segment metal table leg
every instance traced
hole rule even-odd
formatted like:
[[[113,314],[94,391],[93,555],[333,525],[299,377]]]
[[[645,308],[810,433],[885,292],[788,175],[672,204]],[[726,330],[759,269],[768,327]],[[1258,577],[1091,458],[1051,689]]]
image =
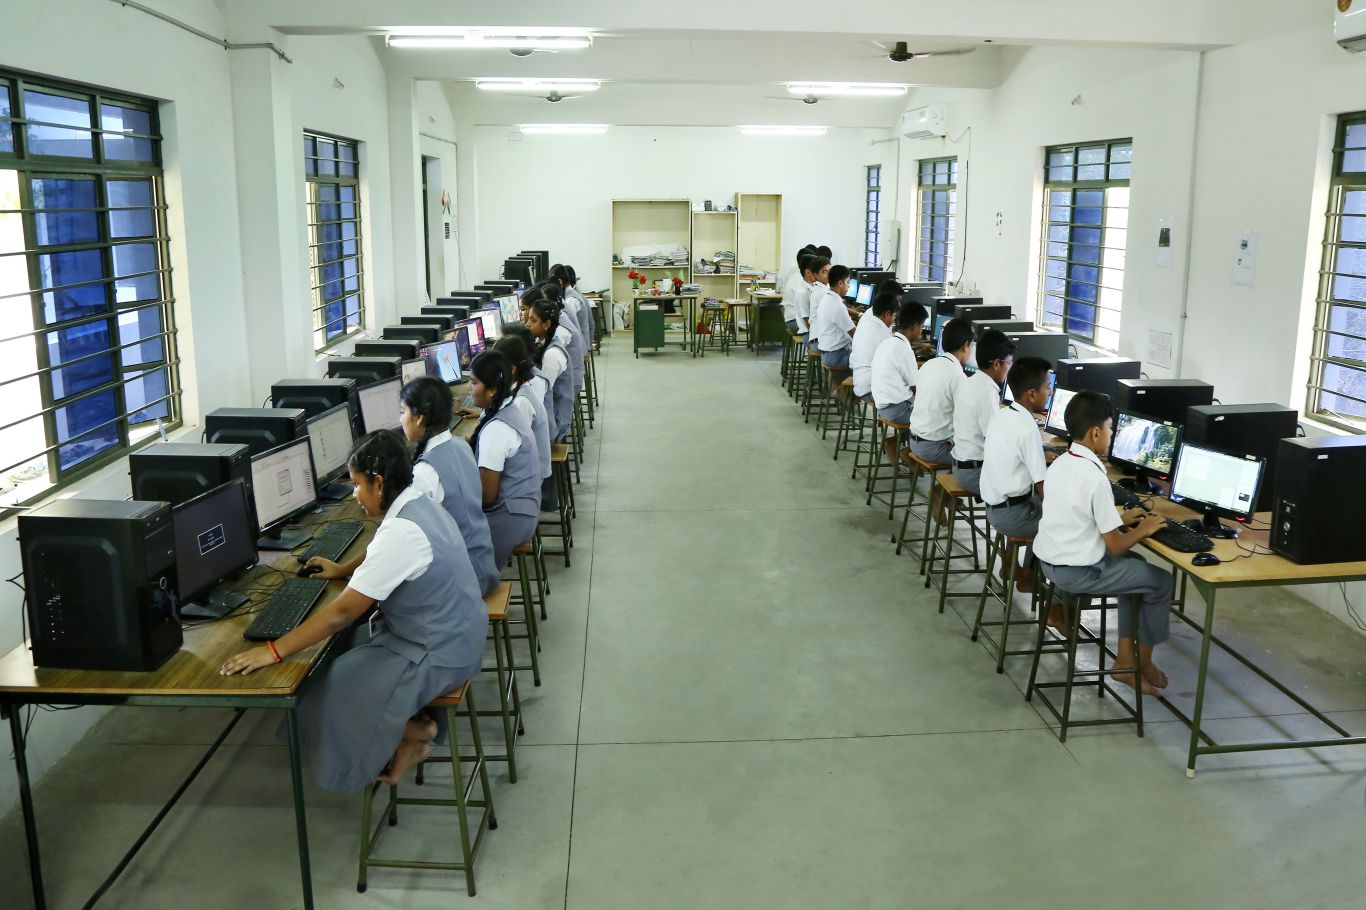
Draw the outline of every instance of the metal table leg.
[[[300,876],[303,893],[304,910],[313,910],[313,897],[305,805],[301,765],[301,753],[298,724],[297,708],[290,708],[287,712],[288,735],[299,860]]]
[[[21,715],[22,705],[11,703],[6,705],[12,737],[29,864],[30,878],[35,910],[46,910],[46,905],[41,866],[36,820],[33,804],[26,758],[26,744]]]
[[[1208,672],[1209,659],[1212,640],[1216,589],[1212,586],[1202,586],[1197,583],[1197,588],[1206,604],[1205,620],[1203,625],[1195,704],[1190,722],[1191,734],[1188,756],[1187,778],[1194,779],[1196,772],[1197,752],[1201,736],[1201,723]]]

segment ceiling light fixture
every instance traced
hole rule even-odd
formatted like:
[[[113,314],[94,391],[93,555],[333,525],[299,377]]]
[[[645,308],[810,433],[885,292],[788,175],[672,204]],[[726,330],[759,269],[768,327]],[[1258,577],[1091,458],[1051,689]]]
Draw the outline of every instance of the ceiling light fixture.
[[[523,124],[518,127],[522,133],[530,135],[546,134],[596,135],[606,133],[609,129],[608,125],[602,124]]]
[[[742,134],[748,136],[799,136],[812,137],[825,135],[827,128],[823,126],[792,126],[770,125],[746,125],[738,127]]]
[[[592,46],[592,34],[582,30],[543,28],[517,28],[513,29],[490,29],[468,30],[450,33],[391,34],[386,37],[387,46],[401,48],[498,49],[564,50],[584,49]]]
[[[598,91],[601,86],[601,81],[590,79],[542,79],[502,78],[478,78],[475,84],[478,89],[488,91],[546,93],[544,92],[575,93]]]
[[[903,96],[906,92],[906,87],[900,84],[880,83],[805,82],[788,82],[787,87],[789,93],[799,96],[845,96],[890,97]]]

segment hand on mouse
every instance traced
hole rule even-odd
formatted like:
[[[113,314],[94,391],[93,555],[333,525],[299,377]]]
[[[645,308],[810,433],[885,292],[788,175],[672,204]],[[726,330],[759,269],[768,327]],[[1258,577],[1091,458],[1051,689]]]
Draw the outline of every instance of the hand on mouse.
[[[300,570],[298,574],[325,579],[335,579],[345,577],[341,566],[334,562],[320,557],[311,557]]]

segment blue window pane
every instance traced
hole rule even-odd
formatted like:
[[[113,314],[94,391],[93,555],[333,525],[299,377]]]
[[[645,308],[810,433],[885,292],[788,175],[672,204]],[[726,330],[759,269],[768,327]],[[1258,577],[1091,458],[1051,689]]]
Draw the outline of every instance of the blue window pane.
[[[1051,206],[1049,210],[1049,220],[1053,222],[1067,222],[1071,220],[1072,208],[1065,206]]]
[[[1094,333],[1095,307],[1069,302],[1067,306],[1067,312],[1066,331],[1075,335],[1088,339],[1093,339]]]
[[[344,312],[343,305],[339,302],[330,304],[324,308],[325,336],[328,340],[344,334]]]
[[[347,298],[344,302],[346,317],[347,332],[359,328],[360,301],[358,296],[353,296]]]
[[[113,355],[107,353],[110,341],[108,323],[100,322],[75,327],[47,334],[47,343],[50,360],[53,366],[97,354],[70,366],[53,369],[51,374],[52,394],[56,401],[110,382],[114,377]]]
[[[89,102],[79,98],[70,98],[33,91],[24,91],[26,116],[29,120],[62,125],[54,126],[31,124],[26,127],[30,153],[40,155],[88,158],[93,157],[93,145],[89,128],[91,123]]]
[[[1045,280],[1045,291],[1050,294],[1065,294],[1066,282],[1065,278],[1056,277],[1047,277]]]
[[[1065,242],[1069,240],[1068,229],[1065,225],[1050,225],[1048,229],[1048,240],[1052,242]]]
[[[95,242],[99,239],[98,216],[93,212],[60,211],[76,209],[91,209],[97,206],[96,183],[93,178],[35,178],[29,182],[35,210],[34,221],[38,246],[64,245]]]
[[[349,278],[359,274],[359,265],[356,259],[343,260],[343,274]]]
[[[1075,193],[1075,205],[1079,207],[1098,207],[1103,205],[1104,201],[1104,191],[1100,190],[1088,190],[1082,191],[1080,190]]]
[[[320,247],[321,257],[322,261],[332,261],[342,258],[341,247],[341,242],[326,242]]]
[[[107,181],[106,186],[110,207],[118,208],[127,207],[151,207],[154,203],[151,180],[114,179]]]
[[[350,143],[338,143],[338,152],[341,159],[345,161],[355,161],[357,157],[357,149],[355,145]]]
[[[1321,405],[1336,412],[1353,416],[1366,417],[1366,377],[1366,372],[1338,364],[1325,364],[1323,385],[1343,394],[1339,395],[1324,393],[1321,400]]]
[[[318,187],[318,199],[323,202],[334,202],[338,201],[338,186],[334,184],[320,184]]]
[[[125,137],[106,134],[103,138],[105,158],[111,160],[149,162],[153,160],[153,143],[151,139],[136,137]]]
[[[101,283],[47,292],[43,294],[44,320],[49,325],[107,310],[107,286]]]
[[[1094,303],[1096,298],[1097,289],[1093,285],[1077,282],[1068,282],[1068,286],[1067,294],[1071,298],[1089,303]]]
[[[1049,192],[1049,203],[1052,205],[1071,205],[1073,194],[1071,190],[1053,190]]]
[[[14,146],[13,133],[10,123],[2,123],[0,127],[0,153],[12,153]],[[12,116],[12,104],[9,92],[9,88],[6,84],[0,83],[0,118],[7,118]]]
[[[156,336],[162,331],[162,316],[160,307],[153,306],[120,313],[117,318],[120,345],[129,345],[121,349],[121,361],[125,368],[142,364],[160,362],[166,359],[164,339]]]
[[[1049,295],[1045,297],[1044,311],[1046,315],[1054,318],[1048,321],[1055,323],[1060,321],[1064,310],[1064,301],[1061,297]]]
[[[1101,240],[1101,230],[1094,228],[1077,228],[1073,230],[1072,237],[1073,242],[1094,245],[1099,245]]]
[[[147,272],[155,271],[158,267],[158,260],[156,248],[154,244],[119,244],[111,247],[115,276],[122,277]]]
[[[339,213],[340,219],[349,220],[355,220],[357,216],[357,206],[353,203],[344,203],[339,208]]]
[[[1366,248],[1352,247],[1339,247],[1337,255],[1335,271],[1339,274],[1347,274],[1360,277],[1366,277]]]
[[[91,458],[120,444],[119,429],[117,425],[110,425],[68,445],[61,446],[58,450],[59,463],[63,470],[70,469]]]
[[[1333,284],[1333,299],[1347,301],[1366,303],[1366,279],[1350,277],[1336,277]]]
[[[356,222],[346,222],[341,225],[341,236],[345,239],[352,240],[359,236]]]
[[[92,178],[63,178],[35,178],[30,181],[34,209],[86,209],[98,207],[96,181]]]
[[[1123,162],[1132,162],[1133,150],[1132,144],[1113,146],[1110,153],[1110,159],[1112,163]]]
[[[120,278],[114,281],[115,299],[118,304],[126,304],[159,299],[161,295],[160,276],[154,273],[134,277]]]
[[[1046,264],[1046,275],[1052,277],[1066,277],[1067,264],[1063,261],[1049,259]]]
[[[1069,244],[1057,242],[1049,242],[1047,248],[1047,256],[1053,258],[1066,258],[1068,254],[1068,250]]]
[[[1073,281],[1079,281],[1094,284],[1098,283],[1099,271],[1097,268],[1080,265],[1072,265],[1069,271],[1069,278]]]
[[[1366,243],[1366,217],[1343,217],[1340,222],[1339,237],[1340,241],[1354,243]]]
[[[339,222],[340,207],[336,203],[328,202],[324,202],[318,206],[317,221],[324,223]]]
[[[1068,150],[1050,152],[1048,163],[1051,166],[1071,165],[1075,162],[1074,151]]]
[[[136,133],[146,135],[152,133],[151,112],[104,103],[101,107],[101,128],[117,133]],[[153,157],[152,139],[129,136],[121,136],[108,133],[103,136],[105,157],[116,160],[151,161]]]
[[[355,162],[348,162],[344,161],[338,163],[338,173],[342,176],[356,176],[357,172],[357,166]]]
[[[116,415],[116,395],[112,389],[83,398],[64,407],[58,408],[53,411],[58,442],[67,442],[88,433],[105,422],[114,420]]]
[[[130,209],[129,210],[109,211],[108,216],[110,238],[117,239],[147,237],[154,236],[156,232],[155,219],[151,209]]]
[[[1112,165],[1110,169],[1110,175],[1113,180],[1129,180],[1131,177],[1131,165],[1126,163]]]
[[[1093,264],[1099,264],[1100,260],[1100,248],[1095,246],[1085,245],[1073,245],[1071,251],[1071,257],[1074,261]]]
[[[44,254],[38,256],[40,287],[44,289],[100,280],[104,277],[102,260],[99,251],[95,250]]]
[[[1331,306],[1328,329],[1332,332],[1343,334],[1328,335],[1328,355],[1366,362],[1366,311],[1354,307],[1342,306]]]
[[[169,393],[169,382],[166,370],[162,369],[142,373],[129,379],[124,388],[126,414],[130,424],[148,423],[157,419],[169,419],[170,415],[169,400],[164,400]]]
[[[1345,193],[1343,210],[1345,214],[1366,215],[1366,190],[1356,190]]]
[[[1107,150],[1105,146],[1089,146],[1079,150],[1078,164],[1091,164],[1102,163],[1106,162]]]
[[[99,240],[98,215],[93,212],[38,212],[33,215],[38,246],[58,246],[91,243]]]
[[[1346,151],[1343,156],[1342,169],[1345,172],[1355,173],[1366,172],[1366,149],[1360,149],[1358,150]]]
[[[337,195],[333,198],[336,198],[343,202],[352,202],[356,201],[356,190],[355,186],[343,185],[337,187]]]
[[[1074,220],[1076,224],[1083,225],[1101,225],[1103,221],[1102,209],[1098,207],[1096,208],[1081,208],[1074,209]]]
[[[1079,166],[1077,169],[1077,180],[1081,181],[1104,180],[1106,176],[1106,168],[1104,164],[1095,165]]]
[[[1070,167],[1056,167],[1048,169],[1048,180],[1054,182],[1063,182],[1070,181],[1073,177],[1073,169]]]
[[[343,242],[341,245],[341,254],[348,257],[357,255],[358,247],[356,240],[349,240]],[[1365,221],[1366,219],[1359,219]]]

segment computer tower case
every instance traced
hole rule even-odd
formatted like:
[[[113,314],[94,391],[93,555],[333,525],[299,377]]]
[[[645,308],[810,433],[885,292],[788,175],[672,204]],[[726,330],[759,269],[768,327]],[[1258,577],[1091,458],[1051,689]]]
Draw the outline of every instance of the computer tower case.
[[[247,445],[253,457],[306,434],[306,417],[303,408],[219,408],[205,416],[205,441],[212,443],[241,443]]]
[[[1087,359],[1075,358],[1062,358],[1054,362],[1056,383],[1059,387],[1074,391],[1090,390],[1102,393],[1114,400],[1119,379],[1140,379],[1141,362],[1129,358],[1113,357]]]
[[[1118,381],[1113,401],[1116,408],[1128,410],[1184,426],[1188,408],[1212,404],[1214,390],[1211,384],[1199,380],[1177,379],[1124,379]]]
[[[390,339],[375,341],[357,341],[354,345],[354,355],[365,357],[396,357],[403,360],[415,359],[420,343],[413,341]]]
[[[977,302],[963,302],[967,298],[959,298],[954,310],[955,316],[968,318],[975,323],[978,319],[1005,320],[1014,319],[1014,314],[1010,305],[990,305]]]
[[[1007,332],[1007,337],[1015,346],[1014,356],[1016,360],[1026,357],[1038,357],[1054,363],[1067,356],[1070,343],[1069,337],[1059,332],[1045,331],[1032,331],[1028,332]]]
[[[1275,469],[1280,440],[1296,436],[1299,415],[1296,410],[1276,404],[1261,403],[1255,404],[1194,406],[1188,409],[1183,439],[1187,442],[1203,445],[1240,455],[1248,455],[1264,458],[1266,465],[1256,507],[1256,511],[1271,511],[1275,504]]]
[[[170,506],[164,502],[71,499],[57,500],[18,517],[17,522],[34,665],[47,668],[144,671],[155,669],[182,647],[182,631],[176,616],[173,577],[175,553]]]
[[[1366,508],[1366,436],[1325,437],[1280,439],[1276,461],[1275,504],[1270,537],[1271,549],[1296,563],[1315,564],[1366,560],[1366,534],[1360,534],[1351,521]]]
[[[345,377],[332,378],[282,379],[271,385],[271,406],[278,408],[302,408],[307,419],[330,409],[347,403],[357,384],[353,378]]]
[[[401,363],[403,358],[391,356],[353,356],[331,358],[327,364],[327,373],[329,377],[346,377],[355,379],[357,387],[401,375]]]
[[[979,341],[984,333],[989,330],[994,329],[1007,334],[1023,332],[1030,332],[1034,330],[1034,322],[1026,320],[1001,319],[977,320],[973,320],[976,337]]]
[[[133,500],[145,501],[165,501],[173,507],[234,480],[241,480],[246,488],[249,512],[254,526],[255,512],[250,450],[246,444],[192,443],[158,442],[128,455]]]

